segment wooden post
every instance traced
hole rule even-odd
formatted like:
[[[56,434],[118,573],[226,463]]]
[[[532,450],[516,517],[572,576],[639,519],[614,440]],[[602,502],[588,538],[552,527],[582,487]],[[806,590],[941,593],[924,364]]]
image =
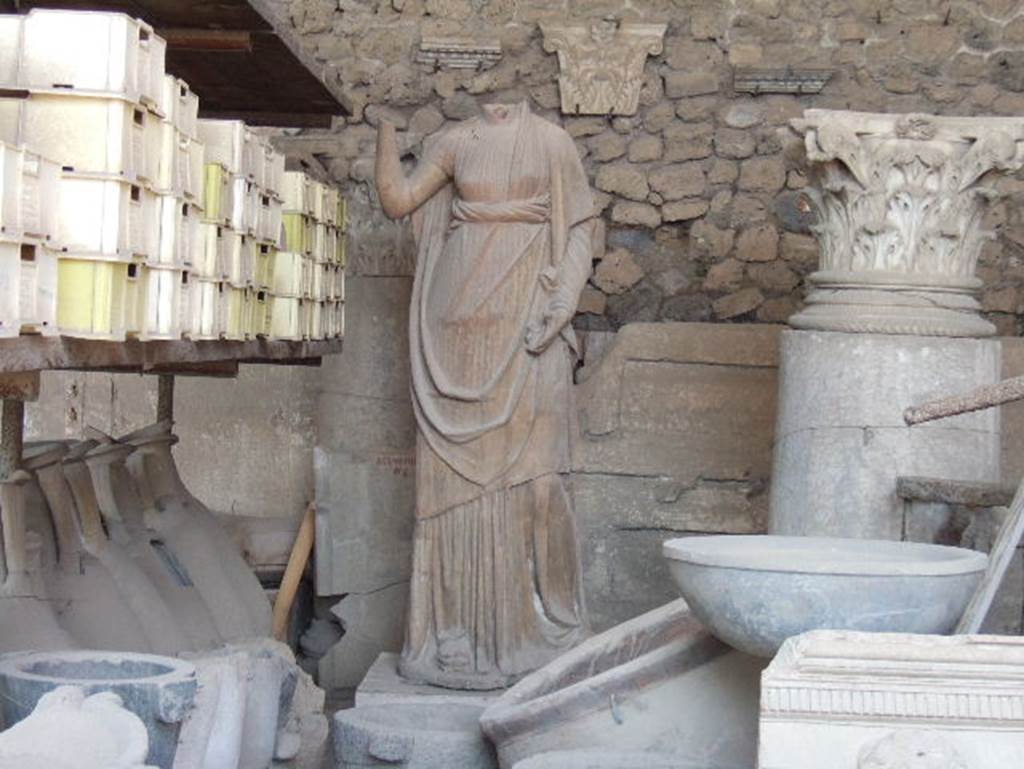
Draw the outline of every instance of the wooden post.
[[[175,377],[171,374],[160,374],[158,377],[158,395],[156,421],[170,420],[173,424],[174,404],[174,397]]]
[[[0,415],[0,480],[5,480],[20,466],[23,448],[24,410],[24,401],[15,399],[5,398],[2,402],[2,415]]]

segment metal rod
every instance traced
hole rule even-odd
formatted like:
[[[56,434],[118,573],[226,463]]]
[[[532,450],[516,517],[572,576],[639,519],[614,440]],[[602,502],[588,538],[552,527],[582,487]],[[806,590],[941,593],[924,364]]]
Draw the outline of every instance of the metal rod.
[[[904,412],[904,420],[909,426],[947,417],[981,410],[1024,399],[1024,377],[1016,377],[991,385],[984,386],[960,395],[934,400],[918,406],[908,408]]]
[[[175,376],[168,374],[160,374],[158,377],[158,395],[156,421],[168,420],[173,422],[174,406],[174,398]]]
[[[5,480],[20,466],[23,448],[24,410],[24,401],[12,399],[2,399],[2,414],[0,414],[0,480]]]

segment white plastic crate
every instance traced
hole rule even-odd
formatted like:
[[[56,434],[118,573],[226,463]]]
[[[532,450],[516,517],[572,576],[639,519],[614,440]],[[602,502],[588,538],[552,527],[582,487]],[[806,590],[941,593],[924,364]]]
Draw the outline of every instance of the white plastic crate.
[[[251,179],[259,146],[257,138],[240,120],[217,120],[199,119],[197,125],[198,138],[206,145],[206,162],[222,164],[232,176],[241,175]]]
[[[301,297],[305,295],[304,281],[306,260],[304,256],[293,252],[277,251],[272,257],[272,268],[270,286],[272,291],[275,295],[291,297]]]
[[[186,138],[197,139],[198,107],[199,103],[198,96],[193,92],[185,81],[172,75],[164,74],[163,83],[160,101],[157,106],[167,120]]]
[[[324,189],[322,202],[323,216],[323,221],[329,225],[337,226],[338,204],[340,197],[339,191],[335,188],[329,186]]]
[[[323,301],[314,301],[306,304],[305,325],[304,339],[317,340],[322,339],[322,327],[321,322]]]
[[[275,196],[280,197],[283,191],[283,186],[285,170],[285,156],[268,144],[266,148],[265,167],[265,175],[264,188]]]
[[[242,176],[235,176],[231,182],[231,203],[230,226],[236,231],[251,234],[256,233],[259,210],[260,191],[253,182]]]
[[[320,263],[314,263],[313,268],[313,277],[311,297],[314,301],[322,301],[326,298],[326,273],[327,265]]]
[[[150,255],[150,263],[159,265],[181,267],[192,261],[194,252],[203,246],[199,241],[199,214],[197,209],[181,198],[170,195],[158,195],[157,199],[160,215],[159,245],[154,255]]]
[[[325,310],[328,314],[328,338],[332,338],[339,337],[344,335],[344,302],[337,301],[327,303]]]
[[[303,255],[302,268],[302,296],[305,298],[312,298],[313,294],[313,290],[314,274],[318,268],[317,264],[312,258],[307,255]]]
[[[327,272],[327,284],[326,299],[337,301],[344,301],[345,297],[345,274],[344,269],[336,265],[329,265]]]
[[[287,213],[312,215],[312,195],[310,187],[311,181],[305,173],[300,171],[287,171],[283,174],[281,195],[283,204],[283,211]]]
[[[282,210],[280,200],[266,192],[257,194],[256,237],[262,242],[271,243],[278,247],[282,239]]]
[[[186,173],[182,183],[182,194],[201,209],[205,209],[205,149],[203,144],[196,139],[185,138],[184,143],[187,157],[185,169]]]
[[[24,17],[20,15],[6,13],[8,14],[0,14],[0,86],[9,88],[18,86],[18,71],[21,61],[21,50],[22,28]]]
[[[115,178],[66,173],[61,176],[57,211],[58,227],[57,240],[61,246],[70,252],[110,259],[126,259],[133,256],[148,257],[156,253],[159,243],[159,213],[156,195],[145,187]]]
[[[228,289],[222,282],[209,280],[192,275],[189,280],[190,284],[187,321],[182,335],[194,340],[221,338],[227,330],[228,298]]]
[[[117,13],[34,9],[23,17],[5,17],[2,41],[9,54],[0,56],[0,86],[11,88],[36,89],[69,89],[119,94],[131,100],[156,102],[162,83],[166,45],[145,22]],[[7,47],[13,40],[13,26],[20,21],[18,46],[12,51]]]
[[[140,34],[138,67],[139,79],[138,97],[143,103],[158,108],[163,96],[167,44],[163,38],[153,32],[152,28],[140,22],[142,29]]]
[[[64,169],[84,173],[121,175],[130,180],[154,181],[159,168],[161,135],[159,129],[159,119],[137,104],[118,96],[100,96],[71,92],[35,92],[24,98],[3,98],[0,140],[13,145],[25,145],[41,155],[55,161]]]
[[[304,337],[306,313],[305,309],[306,301],[300,298],[271,296],[268,303],[268,319],[269,336],[272,338],[288,340],[300,340]]]
[[[310,210],[310,214],[316,222],[325,222],[325,198],[328,190],[327,186],[320,182],[312,179],[309,186],[309,193],[310,197],[309,202]]]
[[[0,236],[7,238],[30,238],[49,241],[56,236],[60,170],[57,164],[25,149],[16,148],[0,143]]]
[[[323,243],[323,261],[330,263],[334,263],[338,261],[338,243],[337,228],[331,224],[317,225],[324,228]]]
[[[312,236],[312,245],[310,249],[310,253],[317,262],[323,263],[328,261],[328,225],[321,222],[315,222],[312,226],[311,230]]]
[[[57,252],[45,246],[13,240],[0,240],[0,338],[16,336],[24,332],[57,335]]]
[[[187,279],[183,270],[179,267],[154,266],[149,264],[142,269],[144,298],[139,335],[141,339],[178,339],[181,335],[181,296],[183,279]]]
[[[231,285],[236,287],[253,285],[255,278],[256,242],[254,238],[248,235],[234,231],[225,231],[225,236],[228,245],[226,251],[227,256],[226,271],[227,280]]]
[[[159,151],[156,177],[151,183],[152,189],[159,194],[170,195],[183,195],[185,181],[189,172],[189,162],[187,145],[183,143],[177,130],[171,122],[164,120],[158,123],[158,131],[160,135]]]
[[[222,225],[203,221],[197,224],[197,234],[195,247],[185,261],[197,276],[210,280],[222,280],[226,274],[227,257],[229,244],[228,232]]]

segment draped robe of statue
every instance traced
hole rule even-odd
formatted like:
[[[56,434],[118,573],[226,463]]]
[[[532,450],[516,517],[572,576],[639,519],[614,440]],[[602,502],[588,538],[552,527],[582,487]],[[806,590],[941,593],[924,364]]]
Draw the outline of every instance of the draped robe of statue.
[[[433,139],[421,162],[434,164],[451,180],[414,214],[418,259],[410,316],[413,403],[419,430],[417,448],[417,505],[409,615],[400,673],[410,680],[457,688],[491,689],[508,685],[578,643],[587,633],[572,503],[561,474],[569,470],[569,437],[575,426],[571,383],[576,340],[569,322],[591,268],[592,196],[574,144],[561,128],[532,114],[523,102],[460,124]],[[551,344],[538,353],[529,351],[525,342],[530,327],[543,323],[553,300],[563,303],[569,315]]]

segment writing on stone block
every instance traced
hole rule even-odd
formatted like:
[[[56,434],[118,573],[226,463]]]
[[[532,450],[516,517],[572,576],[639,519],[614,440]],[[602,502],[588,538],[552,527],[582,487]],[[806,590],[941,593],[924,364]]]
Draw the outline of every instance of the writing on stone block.
[[[416,463],[415,454],[411,453],[381,453],[376,455],[373,462],[375,466],[389,472],[395,476],[406,477],[414,477]]]

